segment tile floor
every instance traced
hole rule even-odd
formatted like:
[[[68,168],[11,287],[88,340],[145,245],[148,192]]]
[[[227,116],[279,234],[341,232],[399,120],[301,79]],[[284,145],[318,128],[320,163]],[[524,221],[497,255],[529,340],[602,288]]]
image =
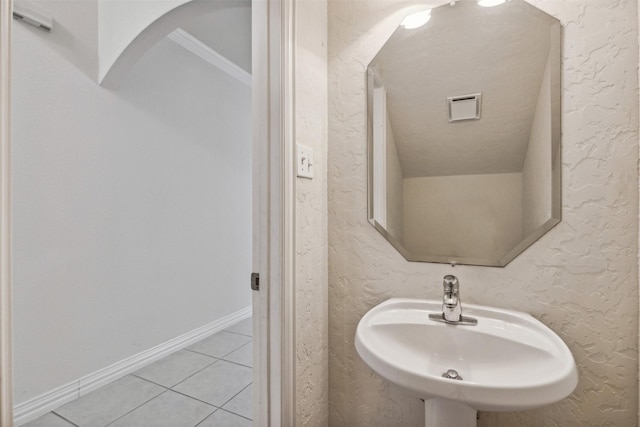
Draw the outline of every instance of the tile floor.
[[[246,427],[252,427],[252,323],[250,317],[193,345],[181,350],[57,409],[23,426],[28,427]]]

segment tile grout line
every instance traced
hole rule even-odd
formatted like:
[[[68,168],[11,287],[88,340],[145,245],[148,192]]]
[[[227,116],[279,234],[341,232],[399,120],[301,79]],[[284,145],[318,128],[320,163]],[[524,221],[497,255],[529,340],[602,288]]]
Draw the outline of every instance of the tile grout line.
[[[192,350],[187,350],[194,353],[207,356],[209,357],[213,357],[217,359],[217,361],[222,361],[236,365],[253,369],[253,366],[245,365],[241,363],[225,359],[223,358],[225,357],[237,350],[237,349],[222,357],[218,357],[209,355],[207,354]]]
[[[225,359],[220,359],[223,361],[234,364],[239,366],[246,367],[252,369],[253,369],[253,366],[245,365],[241,363]]]
[[[248,346],[250,343],[251,345],[253,344],[253,340],[252,340],[247,343],[225,355],[220,359],[231,363],[233,363],[242,366],[248,367],[253,369],[253,366],[245,365],[241,363],[234,361],[226,359],[224,358],[227,357],[237,351],[238,351],[244,347]]]
[[[169,390],[171,389],[163,385],[137,375],[134,373],[132,373],[128,375],[136,376],[135,377],[153,384],[158,386],[161,387],[165,388],[165,390]]]
[[[141,377],[132,373],[133,374],[128,374],[130,375],[140,379],[146,382],[148,382],[154,385],[160,386],[166,390],[170,390],[170,388],[162,385]]]
[[[204,355],[211,357],[214,357],[218,359],[222,359],[227,356],[245,346],[251,343],[252,345],[253,341],[253,339],[251,336],[251,340],[250,340],[245,343],[244,343],[237,347],[220,357],[218,356],[214,356],[198,351],[186,348],[183,349],[185,350],[192,351],[192,352]],[[247,337],[249,336],[242,335],[242,336]],[[226,331],[222,331],[220,332],[224,332]]]
[[[216,409],[205,418],[206,419],[218,410],[221,410],[251,421],[253,420],[241,415],[227,409],[221,408],[253,384],[253,380],[246,386],[225,402],[220,407],[173,389],[175,387],[216,363],[222,361],[243,367],[251,369],[253,375],[253,367],[229,360],[224,359],[224,358],[246,346],[253,343],[253,336],[244,334],[238,332],[223,330],[222,332],[226,332],[248,338],[252,338],[248,342],[244,343],[220,357],[215,356],[186,348],[186,347],[176,351],[183,350],[209,357],[213,359],[213,361],[171,387],[167,387],[133,373],[127,374],[164,389],[161,393],[151,398],[119,417],[105,425],[105,427],[109,426],[160,396],[164,394],[168,391],[174,392],[212,407]],[[75,427],[79,426],[61,415],[54,410],[49,412]],[[204,421],[203,419],[198,425]]]
[[[253,368],[239,363],[227,360],[214,356],[185,348],[180,350],[190,351],[194,353],[213,358],[213,361],[171,387],[167,387],[132,373],[131,375],[153,384],[161,387],[165,389],[164,391],[118,418],[105,426],[107,427],[158,397],[170,391],[181,395],[187,398],[200,402],[209,406],[215,408],[213,412],[197,423],[195,427],[203,422],[212,415],[219,410],[235,415],[247,420],[252,421],[251,419],[226,409],[221,408],[245,390],[253,385],[253,380],[219,407],[210,403],[173,389],[173,388],[218,362],[222,360],[223,361],[251,369],[253,375]],[[248,342],[243,344],[231,351],[225,354],[223,357],[227,356],[243,347],[253,343],[253,338],[251,335],[251,340]],[[228,332],[247,337],[249,336],[243,334],[227,331]]]
[[[220,359],[222,360],[226,362],[227,362],[241,366],[247,367],[253,369],[253,366],[249,365],[246,365],[242,363],[236,361],[224,359]]]
[[[128,374],[137,377],[142,380],[158,386],[164,388],[164,391],[155,396],[116,419],[112,421],[104,427],[107,427],[145,405],[160,396],[170,391],[184,396],[200,402],[213,407],[220,410],[220,408],[207,402],[201,401],[200,399],[196,399],[191,396],[189,396],[166,387],[162,385],[138,376],[133,374]],[[214,362],[213,362],[207,366],[211,366]]]
[[[223,330],[224,331],[234,333],[240,335],[253,337],[253,324],[252,326],[252,330],[251,335],[244,334],[240,332],[237,332],[229,330],[229,328],[231,328],[245,321],[250,320],[252,321],[253,314],[252,312],[252,316],[248,318],[235,323],[235,324],[230,326]]]
[[[209,354],[204,353],[199,351],[193,350],[187,350],[195,353],[211,357],[213,357],[219,360],[223,360],[223,358],[228,356],[230,354],[241,348],[243,346],[241,346],[227,353],[222,356],[213,356]]]
[[[242,333],[229,330],[226,329],[221,331],[222,332],[226,332],[235,334],[253,338],[253,335],[250,335]]]
[[[202,420],[195,425],[194,427],[197,427],[201,425],[209,418],[219,411],[223,409],[216,407],[216,410],[212,413],[210,414]]]
[[[207,354],[186,348],[181,349],[188,351],[215,359],[214,361],[206,366],[190,375],[171,387],[167,387],[144,378],[133,374],[135,376],[146,381],[182,395],[214,407],[221,410],[222,408],[205,401],[199,399],[174,389],[176,387],[194,376],[218,362],[222,361],[243,367],[251,369],[253,375],[253,367],[244,365],[231,361],[226,360]],[[249,344],[254,340],[252,339],[248,342],[241,345],[223,356],[224,357]],[[227,403],[245,389],[253,384],[253,378],[251,383],[242,389],[223,404],[223,405]],[[236,414],[230,411],[226,410],[226,412],[229,412],[247,419],[240,414]]]
[[[232,397],[223,404],[220,408],[226,410],[226,411],[242,417],[248,419],[247,417],[243,416],[232,411],[228,409],[225,409],[224,406],[225,405],[227,404],[245,390],[253,385],[253,380],[252,382],[242,389]]]
[[[105,427],[107,427],[111,425],[117,421],[135,411],[153,400],[158,397],[168,392],[172,392],[178,394],[191,400],[196,401],[212,408],[213,408],[213,412],[209,414],[202,420],[197,424],[199,424],[218,410],[222,408],[212,404],[180,392],[166,387],[161,385],[157,384],[166,390],[156,396],[137,407],[113,421],[106,425]],[[155,385],[156,383],[153,382],[143,378],[139,378]]]
[[[251,379],[251,382],[240,390],[240,391],[233,395],[230,399],[226,401],[221,405],[219,406],[209,402],[199,399],[198,398],[182,392],[178,390],[171,388],[169,390],[182,395],[206,404],[217,408],[222,410],[222,406],[227,404],[232,399],[242,392],[245,388],[253,386],[253,379]],[[192,377],[194,374],[193,374],[173,386],[176,387],[180,384]],[[254,368],[250,368],[252,371],[251,373],[253,374],[253,369]],[[245,368],[247,367],[243,365],[239,365]],[[227,410],[228,413],[232,411]],[[223,362],[227,362],[224,359]],[[242,416],[240,414],[235,414]],[[209,366],[213,365],[213,363],[210,365]],[[199,372],[199,370],[196,374]],[[205,369],[205,368],[200,371]],[[231,412],[234,413],[236,412]],[[242,417],[245,418],[247,417]]]
[[[200,372],[211,366],[217,362],[221,360],[221,359],[209,355],[205,355],[201,353],[193,352],[194,353],[202,355],[214,359],[213,361],[190,375],[184,378],[177,383],[169,387],[166,386],[140,376],[134,373],[130,374],[135,376],[151,383],[156,384],[169,390],[171,390],[178,385]]]
[[[252,370],[252,377],[254,372],[252,367],[248,367],[244,365],[239,364],[220,359],[213,363],[195,373],[186,378],[179,383],[168,389],[169,390],[187,397],[198,401],[214,407],[218,409],[223,409],[222,407],[234,398],[243,391],[249,387],[253,385],[253,377],[251,382],[240,390],[220,406],[215,405],[209,402],[202,400],[173,388],[178,386],[200,372],[217,362],[222,361],[243,367],[248,368]],[[243,418],[248,419],[247,417],[235,413],[225,408],[225,411],[239,416]],[[202,353],[194,352],[200,354]]]
[[[176,384],[169,388],[170,390],[175,391],[174,388],[201,372],[215,364],[222,360],[223,359],[220,359],[216,358],[216,360],[199,370],[188,376]],[[199,353],[197,354],[201,354],[203,353]],[[213,356],[208,356],[211,357]]]
[[[145,378],[139,376],[134,373],[130,374],[139,378],[162,387],[169,390],[174,391],[174,387],[175,387],[182,383],[216,363],[220,361],[220,360],[240,366],[245,367],[252,369],[253,374],[253,367],[241,364],[236,362],[223,359],[223,358],[245,346],[253,343],[253,339],[251,336],[251,340],[243,344],[231,351],[225,354],[221,357],[213,356],[212,355],[193,350],[186,347],[177,351],[190,351],[190,352],[215,359],[215,360],[205,366],[187,377],[183,379],[179,382],[170,387],[163,386]],[[224,332],[229,332],[246,337],[250,337],[243,334],[237,334],[237,333],[224,330],[217,333]]]
[[[71,421],[59,414],[53,411],[50,412],[50,413],[62,419],[75,427],[79,427],[78,425]]]
[[[107,427],[136,410],[141,407],[150,402],[156,398],[164,394],[168,391],[170,390],[166,389],[164,391],[155,396],[141,404],[119,417],[105,425],[105,427]]]
[[[215,356],[210,356],[212,355],[207,354],[197,351],[190,349],[186,348],[183,350],[189,351],[193,353],[210,357],[213,357],[219,360],[221,360],[221,359]]]
[[[168,391],[170,391],[180,395],[197,401],[213,407],[217,409],[221,409],[221,408],[208,402],[202,400],[186,394],[177,390],[175,390],[146,379],[145,378],[137,377],[139,378],[146,381],[159,386],[165,388],[165,392],[161,393],[162,394],[163,394]],[[194,374],[187,378],[189,378],[196,374]],[[174,386],[174,387],[178,385],[179,383]],[[161,395],[156,396],[157,397]],[[144,402],[147,403],[149,402]]]
[[[197,401],[213,407],[217,409],[222,409],[221,407],[192,396],[184,393],[177,390],[170,389],[169,391],[171,391],[181,395]]]
[[[226,357],[227,357],[233,353],[234,353],[248,346],[253,344],[253,340],[252,340],[247,343],[243,345],[235,350],[225,355],[222,359],[230,362],[239,364],[244,366],[248,366],[249,365],[245,365],[241,363],[226,359],[223,358]],[[249,366],[249,367],[253,367],[251,366]]]
[[[223,409],[223,406],[226,404],[247,388],[253,385],[253,380],[248,385],[244,387],[221,405],[219,406],[213,404],[209,402],[205,401],[193,396],[187,394],[178,390],[168,389],[168,391],[172,391],[176,393],[180,394],[184,396],[198,401],[214,407],[218,409]],[[247,417],[235,413],[227,409],[224,410],[226,411],[242,417],[248,419]]]
[[[232,415],[239,417],[245,420],[252,421],[254,421],[253,420],[241,415],[235,413],[230,411],[223,408],[216,408],[218,409],[208,416],[194,427],[198,427],[199,426],[210,417],[215,413],[219,411],[225,412]]]
[[[235,415],[242,418],[246,420],[253,421],[253,419],[247,418],[248,417],[236,413],[224,408],[222,408],[218,409],[228,413]]]

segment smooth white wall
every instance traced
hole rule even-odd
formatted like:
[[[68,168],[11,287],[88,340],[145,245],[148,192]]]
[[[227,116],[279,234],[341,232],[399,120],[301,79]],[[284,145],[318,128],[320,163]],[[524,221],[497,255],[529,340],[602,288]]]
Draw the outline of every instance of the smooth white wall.
[[[82,14],[70,20],[68,11],[87,6],[85,1],[50,3],[57,23],[64,22],[50,35],[16,23],[13,38],[13,109],[14,287],[15,399],[17,404],[250,305],[249,277],[251,249],[251,156],[250,89],[166,39],[144,56],[119,91],[104,90],[74,64],[86,59],[73,46],[84,44]],[[59,52],[72,52],[80,58],[69,58]]]
[[[99,80],[102,80],[111,67],[125,49],[146,27],[171,10],[192,0],[156,0],[152,1],[144,0],[98,0],[99,40]]]

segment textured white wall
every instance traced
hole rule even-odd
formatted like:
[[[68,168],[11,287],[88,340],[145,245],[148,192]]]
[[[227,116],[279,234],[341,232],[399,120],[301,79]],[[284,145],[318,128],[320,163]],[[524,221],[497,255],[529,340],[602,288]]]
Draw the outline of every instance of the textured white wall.
[[[327,235],[327,117],[328,113],[327,96],[327,4],[325,0],[295,1],[295,142],[314,148],[314,178],[310,180],[298,178],[296,182],[296,351],[297,358],[296,373],[297,380],[296,389],[296,425],[312,427],[326,426],[328,422],[328,299],[327,278],[328,274]]]
[[[401,18],[397,12],[409,3],[389,1],[330,1],[329,6],[329,213],[330,424],[334,426],[424,426],[423,404],[401,389],[379,378],[361,361],[354,349],[353,338],[357,322],[370,307],[392,296],[440,299],[442,275],[452,272],[460,277],[463,301],[510,308],[531,313],[565,339],[579,364],[580,381],[574,394],[559,403],[533,411],[513,413],[482,413],[479,426],[635,426],[638,420],[638,284],[637,263],[638,241],[638,98],[638,17],[636,0],[539,0],[530,2],[563,22],[563,165],[563,221],[504,268],[468,267],[406,262],[367,222],[365,67]]]
[[[104,90],[76,66],[83,61],[85,37],[82,11],[86,3],[82,1],[50,3],[57,25],[51,35],[19,24],[14,25],[13,76],[14,315],[15,395],[17,404],[252,304],[247,280],[251,265],[251,155],[250,90],[167,39],[148,52],[119,91]]]

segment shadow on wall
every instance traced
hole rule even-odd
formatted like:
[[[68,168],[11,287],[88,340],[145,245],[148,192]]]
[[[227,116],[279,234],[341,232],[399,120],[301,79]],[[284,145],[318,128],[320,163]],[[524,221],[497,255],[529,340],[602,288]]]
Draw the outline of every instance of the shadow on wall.
[[[45,41],[48,47],[66,59],[90,79],[108,88],[116,88],[120,85],[137,62],[152,46],[181,25],[191,21],[212,22],[220,11],[239,8],[250,10],[251,2],[247,0],[226,0],[213,2],[204,0],[174,0],[167,2],[157,2],[151,5],[146,1],[109,2],[100,5],[98,1],[80,0],[61,1],[39,0],[16,0],[16,6],[32,10],[53,20],[53,31],[44,32],[33,27],[25,25],[34,36]],[[135,26],[141,21],[151,22],[147,27],[140,30]],[[128,32],[130,39],[123,39]],[[114,43],[115,38],[121,39]]]
[[[98,5],[96,1],[81,1],[83,0],[53,2],[49,0],[31,1],[27,2],[16,0],[16,7],[21,6],[53,19],[53,31],[45,32],[29,25],[19,23],[15,20],[13,25],[22,25],[31,33],[59,55],[63,57],[92,81],[98,81]],[[76,25],[82,21],[85,25]]]
[[[136,63],[151,47],[178,27],[197,18],[201,22],[210,22],[219,11],[232,8],[250,8],[250,0],[223,0],[214,2],[203,0],[194,0],[168,11],[160,11],[160,16],[136,36],[132,38],[131,42],[123,48],[121,53],[116,52],[112,53],[101,47],[100,61],[102,61],[99,80],[101,85],[108,88],[117,88]],[[109,56],[118,56],[111,66]],[[105,34],[104,28],[99,34]]]

